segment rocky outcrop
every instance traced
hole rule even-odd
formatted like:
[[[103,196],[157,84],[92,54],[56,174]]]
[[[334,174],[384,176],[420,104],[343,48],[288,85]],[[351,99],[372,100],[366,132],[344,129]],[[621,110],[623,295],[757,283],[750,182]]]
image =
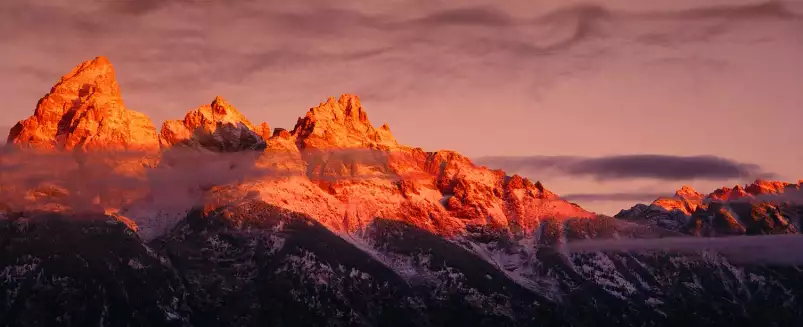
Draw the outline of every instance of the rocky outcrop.
[[[350,148],[373,148],[377,147],[390,148],[399,146],[386,124],[377,129],[370,123],[357,95],[345,94],[338,99],[331,97],[317,106],[310,109],[305,117],[299,118],[292,132],[297,138],[300,149]]]
[[[774,181],[760,180],[760,179],[745,187],[745,192],[755,196],[760,195],[780,194],[789,190],[798,189],[800,184],[800,181],[796,184],[778,181]]]
[[[264,123],[257,128],[234,107],[218,95],[211,104],[202,106],[187,113],[183,120],[171,120],[164,122],[159,137],[159,142],[162,148],[168,148],[175,145],[194,146],[220,152],[233,152],[247,150],[255,150],[264,148],[264,141],[262,136],[269,127]]]
[[[270,127],[268,123],[266,122],[262,122],[261,124],[255,127],[254,131],[264,139],[262,140],[267,140],[273,135]]]
[[[706,196],[705,195],[701,193],[698,192],[691,187],[687,185],[684,185],[674,193],[675,198],[692,199],[701,199]]]
[[[800,183],[796,184],[777,181],[757,180],[746,186],[722,187],[706,195],[695,191],[686,185],[669,198],[664,197],[656,199],[651,205],[639,204],[628,210],[623,210],[615,217],[635,221],[646,221],[651,224],[693,235],[704,236],[750,235],[771,234],[787,234],[800,233],[803,208],[797,201],[790,201],[783,196],[787,193],[796,194],[800,189]]]
[[[158,148],[155,128],[149,118],[143,114],[125,108],[115,76],[114,68],[104,56],[80,64],[60,80],[38,103],[33,115],[15,125],[10,132],[7,142],[18,146],[43,149],[85,150],[152,150]]]

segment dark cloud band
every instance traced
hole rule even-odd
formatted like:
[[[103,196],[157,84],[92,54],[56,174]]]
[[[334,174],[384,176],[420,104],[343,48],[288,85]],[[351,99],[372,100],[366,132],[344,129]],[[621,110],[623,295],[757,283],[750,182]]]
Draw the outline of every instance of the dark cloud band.
[[[477,160],[479,164],[511,171],[518,171],[555,173],[565,175],[590,177],[600,180],[616,180],[642,178],[664,180],[718,180],[736,178],[752,178],[756,177],[769,178],[774,176],[763,171],[757,164],[743,163],[728,159],[714,156],[680,156],[658,155],[620,155],[614,156],[590,158],[586,157],[546,156],[518,157],[484,157]]]
[[[650,202],[660,197],[671,195],[672,194],[654,193],[576,193],[563,196],[561,197],[568,201],[597,202],[617,201],[638,202]]]

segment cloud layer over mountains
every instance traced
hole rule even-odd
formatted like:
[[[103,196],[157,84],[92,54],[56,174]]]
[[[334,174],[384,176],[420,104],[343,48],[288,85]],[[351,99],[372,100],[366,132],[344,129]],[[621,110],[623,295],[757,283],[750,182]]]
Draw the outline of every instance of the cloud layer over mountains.
[[[271,168],[257,163],[261,161],[276,161],[289,160],[280,153],[246,151],[231,153],[219,153],[177,149],[168,150],[160,160],[151,153],[128,151],[79,153],[18,151],[8,148],[0,156],[0,202],[13,210],[44,208],[50,205],[59,205],[78,211],[103,209],[96,206],[99,201],[113,201],[118,203],[107,203],[107,207],[119,206],[123,202],[146,198],[152,200],[152,210],[181,210],[203,204],[203,192],[214,186],[223,186],[246,181],[279,179],[304,173]],[[317,155],[323,157],[347,156],[353,163],[368,164],[377,164],[376,154],[367,149],[345,149],[304,153],[307,157]],[[333,175],[319,178],[329,182],[364,179],[370,176],[353,175]],[[391,179],[398,178],[390,175],[369,177]],[[249,195],[240,193],[243,198]]]
[[[775,177],[770,173],[762,172],[758,165],[738,162],[729,159],[712,156],[680,156],[658,155],[620,155],[594,158],[549,156],[515,157],[486,157],[477,159],[478,163],[508,170],[536,172],[545,175],[553,173],[579,177],[589,176],[597,180],[628,179],[643,178],[674,181],[682,181],[700,179],[720,180],[734,178],[770,178]]]
[[[793,131],[799,122],[803,68],[797,56],[803,49],[798,33],[803,26],[799,1],[690,1],[479,1],[366,0],[330,1],[179,0],[175,1],[133,0],[0,0],[0,50],[5,56],[0,65],[0,91],[5,102],[0,126],[10,126],[30,113],[36,101],[72,64],[100,55],[108,56],[117,65],[126,105],[159,121],[177,116],[215,95],[224,95],[256,121],[267,121],[274,127],[291,127],[299,110],[310,107],[321,95],[359,93],[377,122],[390,122],[399,141],[429,150],[453,149],[470,156],[543,156],[606,157],[611,154],[654,153],[685,157],[703,154],[753,163],[786,179],[798,179],[803,155]],[[585,176],[582,185],[553,181],[534,171],[527,176],[554,186],[559,193],[602,193],[601,184],[627,193],[636,191],[611,185],[619,178],[609,174],[600,181]],[[677,187],[672,181],[647,192],[659,192]]]

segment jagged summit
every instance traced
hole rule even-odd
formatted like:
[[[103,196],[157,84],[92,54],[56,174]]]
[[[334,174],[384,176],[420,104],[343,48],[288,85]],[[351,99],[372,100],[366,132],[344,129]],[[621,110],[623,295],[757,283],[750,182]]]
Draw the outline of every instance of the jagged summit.
[[[798,189],[803,185],[803,181],[799,181],[797,184],[780,181],[775,181],[756,179],[753,183],[744,185],[735,185],[731,187],[724,186],[706,194],[698,192],[687,184],[683,186],[675,192],[673,197],[669,198],[663,197],[656,199],[652,204],[657,204],[668,210],[671,210],[680,207],[677,203],[685,201],[699,202],[703,200],[712,200],[723,201],[734,200],[744,198],[752,198],[756,196],[763,195],[781,194],[790,189]]]
[[[694,235],[704,235],[711,236],[724,235],[797,233],[800,229],[801,219],[800,208],[793,202],[786,201],[787,197],[772,197],[789,192],[799,192],[802,183],[795,184],[779,181],[757,180],[750,184],[719,188],[706,195],[695,191],[686,185],[677,191],[674,197],[660,197],[648,205],[638,204],[630,209],[621,211],[616,217],[632,220],[646,219],[662,227]]]
[[[233,106],[220,96],[216,96],[212,103],[209,106],[211,110],[206,110],[206,105],[193,112],[198,116],[198,121],[201,123],[212,121],[230,123],[244,123],[249,129],[254,130],[255,126]]]
[[[674,196],[680,198],[700,198],[704,197],[704,194],[698,192],[694,189],[688,185],[684,185],[674,193]]]
[[[145,114],[125,109],[113,67],[106,57],[98,57],[78,65],[69,73],[63,76],[55,86],[38,103],[33,115],[15,125],[10,131],[7,142],[22,147],[46,149],[115,150],[149,150],[157,148],[156,131],[150,119]]]
[[[709,194],[708,198],[727,201],[728,200],[734,200],[750,196],[745,190],[745,188],[739,185],[735,185],[733,188],[725,187],[716,190],[710,194]]]
[[[165,148],[178,144],[193,146],[197,145],[212,150],[227,152],[249,149],[255,149],[264,144],[263,135],[263,129],[267,128],[267,123],[263,123],[258,129],[243,115],[233,106],[220,96],[216,96],[211,103],[189,111],[182,120],[169,120],[164,122],[159,137],[160,147]]]
[[[61,90],[70,89],[74,91],[82,88],[84,84],[90,84],[97,88],[97,92],[108,95],[120,96],[120,92],[119,87],[116,81],[115,71],[110,61],[104,56],[100,56],[91,60],[85,61],[77,66],[69,73],[62,76],[57,84],[52,88],[51,93],[55,90]]]
[[[215,175],[226,176],[226,169],[250,169],[252,173],[221,182],[205,183],[200,191],[195,184],[186,187],[203,194],[203,201],[226,206],[247,197],[310,216],[332,230],[349,232],[364,231],[378,218],[401,221],[441,235],[459,235],[476,226],[487,226],[499,230],[532,232],[546,219],[591,218],[595,215],[561,199],[542,185],[517,176],[509,177],[502,171],[476,165],[467,158],[453,151],[429,152],[398,144],[386,123],[376,129],[370,122],[358,96],[350,94],[330,98],[309,110],[290,132],[277,128],[272,134],[267,122],[256,126],[222,97],[218,96],[210,103],[188,111],[182,120],[165,120],[158,137],[147,116],[124,109],[111,64],[104,58],[100,57],[80,65],[62,79],[40,103],[34,115],[14,129],[9,138],[15,144],[53,149],[95,148],[128,150],[136,145],[162,149],[160,161],[169,153],[170,159],[163,165],[140,169],[174,169],[172,173],[191,176],[210,173],[200,168],[205,163],[192,159],[186,167],[172,156],[229,152],[256,151],[258,156],[238,156],[252,159],[215,167]],[[130,218],[141,228],[141,235],[152,236],[154,215],[149,207],[153,200],[153,195],[138,200],[127,199],[125,207],[117,205],[113,208]],[[133,194],[153,192],[139,185]],[[179,146],[200,151],[169,151]],[[104,194],[104,203],[111,203],[113,194]],[[159,228],[170,225],[159,221]],[[213,160],[227,160],[227,155]],[[66,195],[72,191],[65,185]]]
[[[782,193],[789,187],[796,184],[778,181],[772,181],[757,179],[752,184],[748,185],[744,188],[746,192],[753,195],[768,194],[777,194]]]
[[[269,125],[267,122],[263,122],[253,130],[265,140],[268,140],[273,134]]]
[[[722,201],[733,200],[743,198],[752,198],[757,196],[766,195],[781,194],[790,189],[799,189],[801,184],[799,181],[797,184],[780,181],[775,181],[756,179],[753,183],[744,185],[745,186],[736,185],[732,188],[727,187],[723,187],[715,190],[707,196],[708,198]]]
[[[310,109],[304,117],[299,118],[291,134],[297,137],[300,148],[343,148],[366,147],[380,147],[389,148],[398,146],[397,142],[390,132],[390,128],[386,124],[377,130],[371,123],[361,104],[358,96],[350,94],[344,94],[338,99],[331,97],[317,106]]]

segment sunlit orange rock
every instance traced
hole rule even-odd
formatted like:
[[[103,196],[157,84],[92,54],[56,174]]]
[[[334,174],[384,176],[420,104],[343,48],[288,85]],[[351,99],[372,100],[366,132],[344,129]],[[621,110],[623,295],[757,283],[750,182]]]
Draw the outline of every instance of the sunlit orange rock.
[[[646,220],[662,227],[698,236],[785,234],[798,232],[795,222],[799,219],[797,215],[799,208],[795,202],[784,196],[773,197],[788,192],[799,192],[801,185],[777,181],[757,180],[746,186],[723,187],[705,195],[685,186],[678,190],[673,197],[660,197],[649,205],[639,204],[627,210],[623,210],[615,217],[631,220]]]
[[[8,136],[8,143],[23,147],[44,149],[117,150],[152,150],[158,148],[156,131],[150,119],[145,114],[125,109],[113,67],[106,57],[98,57],[78,65],[69,73],[63,76],[55,86],[38,103],[33,115],[15,125]]]
[[[462,233],[467,226],[478,225],[507,230],[533,231],[545,217],[593,217],[591,213],[561,199],[541,185],[519,177],[506,177],[504,172],[474,165],[469,159],[453,151],[426,152],[399,144],[386,124],[378,128],[373,127],[357,97],[346,94],[336,100],[331,98],[310,110],[305,117],[300,118],[290,135],[279,132],[269,139],[265,153],[267,158],[275,157],[279,153],[294,153],[289,147],[289,141],[295,142],[305,168],[306,179],[294,179],[296,194],[324,206],[340,202],[343,207],[332,216],[331,211],[321,212],[320,206],[303,206],[304,201],[288,201],[285,191],[289,188],[288,179],[264,181],[258,190],[265,201],[309,214],[333,228],[350,232],[362,230],[378,217],[404,221],[433,232],[448,235]]]
[[[171,227],[163,219],[175,221],[186,215],[186,210],[167,213],[152,207],[166,197],[175,198],[192,205],[193,194],[198,193],[204,204],[218,206],[233,201],[258,200],[310,216],[339,233],[365,231],[378,218],[403,221],[440,235],[459,235],[472,226],[515,232],[532,232],[546,219],[577,217],[592,218],[593,214],[561,199],[541,184],[519,176],[506,176],[503,171],[475,165],[470,159],[453,151],[429,152],[399,144],[387,124],[376,127],[371,124],[358,96],[346,94],[337,99],[332,97],[306,112],[291,131],[278,128],[272,132],[266,122],[256,126],[220,96],[210,103],[188,112],[183,119],[165,121],[158,135],[146,116],[124,109],[112,67],[105,58],[99,57],[80,66],[63,78],[39,104],[34,116],[22,122],[12,131],[9,140],[18,146],[58,150],[67,149],[163,149],[156,154],[163,165],[147,165],[131,160],[111,160],[112,170],[95,170],[84,164],[79,178],[63,178],[64,196],[35,193],[31,201],[79,197],[91,207],[100,207],[108,214],[120,215],[129,226],[150,238]],[[227,169],[241,169],[249,173],[232,179],[219,178],[203,185],[186,180],[210,172],[201,170],[207,161],[224,162],[215,168],[213,177],[227,176]],[[86,180],[94,178],[110,181],[117,176],[117,168],[134,172],[138,183],[123,179],[121,183],[103,189],[87,188]],[[182,176],[177,178],[165,175],[171,172]],[[199,154],[217,156],[212,160]],[[191,154],[182,160],[182,154]]]
[[[705,195],[701,193],[698,192],[691,187],[687,185],[684,185],[674,193],[674,196],[678,198],[689,199],[700,199],[704,197]]]
[[[249,149],[254,149],[265,144],[261,135],[264,131],[255,127],[251,122],[234,107],[218,95],[211,104],[202,106],[187,113],[183,120],[170,120],[163,123],[159,136],[159,143],[162,148],[167,148],[179,144],[191,146],[196,145],[212,150],[224,152],[231,152]],[[265,122],[259,128],[268,128]]]
[[[789,186],[794,184],[784,182],[776,181],[770,181],[758,179],[751,184],[746,186],[745,189],[746,192],[753,195],[772,194],[776,194],[783,193],[785,189]]]
[[[261,124],[255,127],[254,131],[264,139],[262,140],[267,140],[272,136],[272,132],[270,127],[268,123],[266,122],[262,122]]]
[[[299,118],[292,132],[297,138],[300,148],[342,148],[365,147],[394,147],[398,145],[388,126],[384,125],[377,129],[371,125],[358,97],[350,94],[344,94],[338,99],[331,97],[317,106],[310,109],[305,117]]]

